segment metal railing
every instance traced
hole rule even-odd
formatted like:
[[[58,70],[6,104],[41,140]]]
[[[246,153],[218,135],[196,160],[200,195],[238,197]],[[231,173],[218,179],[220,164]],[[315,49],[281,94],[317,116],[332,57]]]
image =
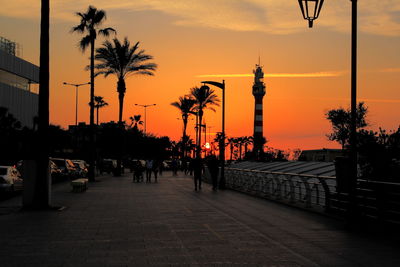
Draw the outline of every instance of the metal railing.
[[[303,207],[309,209],[314,209],[317,211],[325,211],[330,209],[331,194],[336,192],[336,179],[332,177],[299,174],[278,172],[261,171],[226,167],[225,169],[226,187],[230,189],[250,194],[277,201],[284,202],[291,205]],[[208,181],[211,179],[207,169],[205,173],[205,180]]]

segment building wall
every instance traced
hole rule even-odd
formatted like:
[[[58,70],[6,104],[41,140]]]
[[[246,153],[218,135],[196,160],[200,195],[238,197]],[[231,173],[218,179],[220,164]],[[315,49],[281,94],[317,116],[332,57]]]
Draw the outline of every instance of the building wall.
[[[8,108],[9,112],[17,119],[21,122],[22,126],[33,128],[33,118],[38,115],[38,95],[25,90],[20,89],[0,82],[0,106]]]
[[[22,126],[33,128],[34,125],[33,120],[38,114],[38,96],[36,93],[30,92],[30,83],[39,83],[39,68],[33,64],[15,56],[0,50],[0,106],[8,108],[9,112],[21,122]]]
[[[8,54],[0,49],[0,69],[11,73],[26,79],[34,83],[39,83],[39,67],[29,62],[17,57],[13,55]]]

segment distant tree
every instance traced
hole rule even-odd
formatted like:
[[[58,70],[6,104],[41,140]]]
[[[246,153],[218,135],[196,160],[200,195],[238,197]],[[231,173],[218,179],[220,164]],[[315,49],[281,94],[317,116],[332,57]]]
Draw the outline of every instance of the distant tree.
[[[0,133],[8,133],[13,132],[22,128],[21,123],[10,113],[9,113],[8,109],[4,107],[0,107]]]
[[[341,145],[343,150],[349,143],[351,123],[351,109],[346,109],[340,108],[336,109],[330,110],[325,114],[327,119],[331,122],[332,126],[333,133],[326,135],[330,141],[336,141]],[[369,125],[366,120],[366,116],[369,109],[364,105],[364,102],[360,102],[357,107],[357,112],[356,125],[357,131],[364,128]]]
[[[138,125],[143,125],[143,121],[141,119],[141,115],[139,114],[140,115],[135,115],[130,117],[131,123],[130,127],[132,127],[136,130],[138,131]]]
[[[245,136],[243,141],[244,143],[245,155],[245,157],[248,152],[248,146],[252,144],[253,144],[253,136]]]
[[[182,152],[183,156],[184,156],[186,148],[186,141],[185,143],[186,135],[186,131],[187,127],[188,119],[190,115],[195,113],[194,111],[194,107],[197,101],[190,96],[185,95],[187,96],[180,96],[178,101],[172,102],[171,105],[175,107],[180,111],[182,118],[183,125],[182,144]]]
[[[383,180],[395,182],[399,182],[400,164],[400,128],[395,131],[388,132],[380,128],[378,132],[363,130],[359,131],[357,136],[358,144],[359,159],[358,163],[360,167],[360,174],[364,179]]]
[[[109,105],[108,104],[105,100],[104,100],[102,96],[95,96],[94,98],[95,104],[94,102],[94,106],[96,109],[96,117],[97,119],[96,124],[99,125],[99,109],[104,107]],[[90,106],[90,103],[89,104]]]
[[[191,88],[191,95],[196,101],[196,110],[198,111],[199,125],[202,125],[202,120],[204,112],[204,109],[208,108],[209,109],[213,111],[215,111],[215,109],[211,106],[219,106],[220,101],[215,93],[213,89],[211,89],[207,86],[202,86],[199,88],[200,87],[195,87]],[[199,157],[200,159],[201,154],[200,147],[199,147],[201,143],[201,127],[198,127],[198,140],[197,142],[198,146],[197,157]]]
[[[294,161],[298,160],[302,152],[302,150],[298,148],[297,149],[291,150],[290,153],[290,159],[292,160],[296,160]]]
[[[229,145],[230,149],[230,161],[234,160],[233,159],[234,147],[235,142],[235,138],[231,137],[232,138],[228,138],[227,141],[228,141],[227,145]]]
[[[136,74],[141,75],[148,75],[152,76],[157,67],[156,63],[150,63],[146,62],[154,58],[150,55],[146,54],[144,50],[139,50],[139,41],[132,47],[126,36],[122,43],[115,37],[112,42],[106,41],[103,43],[101,48],[96,49],[96,54],[95,59],[99,62],[94,66],[97,70],[96,75],[103,75],[106,77],[111,74],[115,75],[118,79],[117,84],[117,89],[119,100],[119,122],[122,123],[124,97],[126,90],[126,86],[125,79],[130,75]]]
[[[221,147],[224,146],[225,146],[226,136],[224,139],[224,136],[222,132],[218,132],[216,135],[216,136],[214,140],[214,143],[215,141],[218,145],[218,150],[221,151]]]

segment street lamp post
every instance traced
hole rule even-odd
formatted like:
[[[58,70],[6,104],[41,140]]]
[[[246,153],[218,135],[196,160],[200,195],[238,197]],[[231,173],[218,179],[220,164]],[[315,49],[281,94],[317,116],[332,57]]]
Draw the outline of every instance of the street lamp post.
[[[144,116],[145,114],[144,119],[144,134],[146,134],[146,123],[147,125],[146,120],[147,122],[146,118],[147,110],[146,112],[147,108],[147,107],[156,106],[156,104],[144,104],[146,105],[139,104],[135,104],[135,106],[139,106],[144,108]]]
[[[351,53],[351,107],[350,138],[349,142],[350,146],[350,163],[349,200],[349,208],[348,212],[349,218],[352,218],[355,207],[355,189],[357,178],[357,134],[356,130],[357,128],[356,124],[357,110],[357,6],[358,0],[350,0],[352,3],[352,8]],[[324,0],[298,0],[304,19],[309,20],[309,27],[312,27],[312,21],[318,17],[323,4]],[[312,6],[315,10],[311,10]]]
[[[78,89],[81,85],[82,86],[90,84],[90,82],[86,83],[79,84],[75,84],[64,82],[63,83],[64,85],[68,85],[73,86],[76,88],[76,106],[75,123],[76,127],[78,124]]]
[[[213,81],[205,81],[201,82],[204,84],[208,84],[213,85],[221,89],[222,89],[222,135],[221,137],[222,141],[220,141],[220,151],[221,171],[221,176],[219,186],[220,189],[225,189],[225,174],[224,176],[225,170],[225,80],[223,80],[222,83],[217,82]]]

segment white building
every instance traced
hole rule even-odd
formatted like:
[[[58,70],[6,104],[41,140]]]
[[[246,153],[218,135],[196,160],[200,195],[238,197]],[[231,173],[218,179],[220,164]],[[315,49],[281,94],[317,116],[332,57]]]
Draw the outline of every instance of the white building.
[[[8,40],[0,36],[0,107],[5,107],[17,119],[21,122],[22,126],[33,128],[34,124],[34,119],[38,114],[38,97],[37,90],[33,90],[39,82],[39,67],[18,57],[17,52],[18,45],[14,42]]]

